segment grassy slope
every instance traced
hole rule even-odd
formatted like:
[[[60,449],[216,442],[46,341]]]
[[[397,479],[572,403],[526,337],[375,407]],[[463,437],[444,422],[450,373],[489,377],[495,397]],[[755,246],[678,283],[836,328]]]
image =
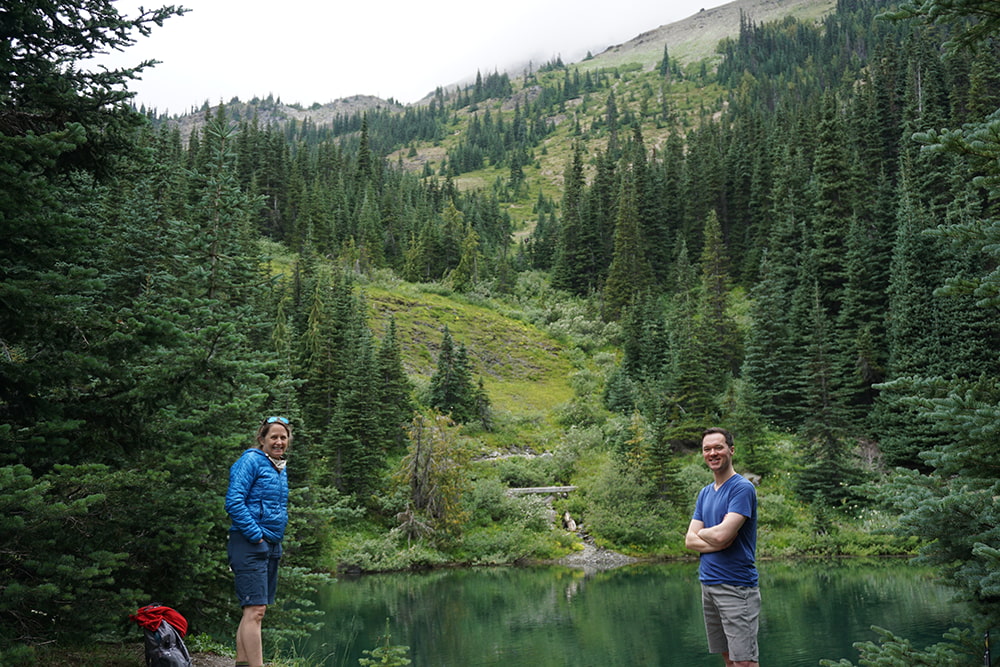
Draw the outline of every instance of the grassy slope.
[[[568,380],[573,367],[564,354],[564,346],[537,327],[506,316],[489,308],[440,294],[420,291],[416,286],[401,284],[391,288],[368,286],[364,291],[372,311],[371,326],[379,336],[391,315],[395,320],[406,371],[418,385],[427,381],[434,372],[445,325],[456,342],[466,346],[475,378],[482,377],[495,412],[509,415],[519,422],[546,421],[553,410],[570,399],[573,393]]]

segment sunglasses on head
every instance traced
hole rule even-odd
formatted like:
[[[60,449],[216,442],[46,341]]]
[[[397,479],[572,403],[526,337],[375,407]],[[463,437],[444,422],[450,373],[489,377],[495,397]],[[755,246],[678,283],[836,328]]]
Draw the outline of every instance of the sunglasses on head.
[[[285,425],[289,425],[289,421],[287,418],[279,416],[273,416],[265,419],[264,422],[266,424],[279,423]]]

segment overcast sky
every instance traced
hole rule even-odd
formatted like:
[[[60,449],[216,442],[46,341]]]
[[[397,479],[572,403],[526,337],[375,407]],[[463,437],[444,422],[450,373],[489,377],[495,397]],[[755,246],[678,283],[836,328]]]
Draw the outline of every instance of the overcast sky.
[[[565,63],[574,62],[657,27],[689,17],[701,9],[723,5],[731,0],[505,0],[495,3],[460,0],[170,0],[192,10],[170,20],[124,53],[105,60],[116,66],[130,66],[149,58],[162,62],[129,87],[137,93],[136,101],[162,113],[180,114],[202,104],[272,95],[284,102],[308,106],[358,94],[373,95],[406,103],[416,102],[438,86],[445,86],[531,60],[537,65],[561,55]],[[137,5],[158,6],[167,2],[120,0],[115,4],[126,16],[134,16]]]

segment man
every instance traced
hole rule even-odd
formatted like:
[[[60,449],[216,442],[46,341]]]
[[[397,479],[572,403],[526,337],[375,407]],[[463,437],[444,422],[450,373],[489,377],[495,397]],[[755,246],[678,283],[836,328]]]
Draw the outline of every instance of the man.
[[[757,519],[757,500],[754,485],[735,471],[733,465],[734,444],[732,434],[723,428],[709,428],[702,434],[702,455],[715,480],[699,492],[693,516],[685,538],[685,547],[700,553],[699,572],[706,630],[710,653],[721,653],[727,667],[757,667],[759,663],[757,638],[759,617],[761,607],[755,558]]]

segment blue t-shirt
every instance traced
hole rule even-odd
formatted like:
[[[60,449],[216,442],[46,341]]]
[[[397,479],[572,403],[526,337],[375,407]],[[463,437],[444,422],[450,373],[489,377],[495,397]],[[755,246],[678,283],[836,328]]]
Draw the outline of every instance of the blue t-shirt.
[[[755,555],[757,524],[757,501],[755,488],[751,482],[739,474],[733,474],[717,491],[712,482],[700,490],[692,519],[701,521],[705,527],[712,527],[721,523],[727,513],[734,512],[747,517],[740,529],[734,542],[724,550],[700,555],[699,578],[702,583],[709,585],[725,584],[752,587],[758,585],[758,575],[755,565]]]

